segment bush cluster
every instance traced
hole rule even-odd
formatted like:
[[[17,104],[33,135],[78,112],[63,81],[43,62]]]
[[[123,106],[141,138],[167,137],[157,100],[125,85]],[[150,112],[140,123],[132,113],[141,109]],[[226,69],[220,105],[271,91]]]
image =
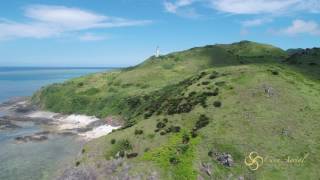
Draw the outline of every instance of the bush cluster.
[[[219,101],[214,101],[213,105],[215,106],[213,107],[221,107],[222,105],[223,104]]]
[[[119,153],[120,158],[125,156],[125,152],[133,149],[133,147],[129,140],[125,139],[121,139],[123,140],[120,140],[116,142],[115,141],[112,147],[111,154],[113,156],[114,156]]]
[[[219,86],[223,86],[227,83],[224,81],[218,81],[220,82],[216,82],[215,85]]]
[[[196,123],[195,125],[195,129],[198,130],[208,125],[209,123],[209,118],[207,116],[202,114],[203,115],[200,115],[199,119]]]
[[[184,135],[183,133],[182,139],[182,143],[185,144],[189,143],[190,139],[190,138],[189,134],[185,133]]]
[[[143,134],[143,130],[141,130],[135,129],[135,130],[134,134],[137,135],[139,135]]]
[[[211,83],[208,81],[204,81],[203,80],[202,85],[207,85]]]

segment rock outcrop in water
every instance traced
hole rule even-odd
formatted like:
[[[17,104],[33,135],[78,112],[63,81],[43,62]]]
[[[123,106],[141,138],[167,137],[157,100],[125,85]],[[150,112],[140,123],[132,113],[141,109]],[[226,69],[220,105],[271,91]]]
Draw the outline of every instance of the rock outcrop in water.
[[[0,118],[0,130],[7,130],[19,128],[21,127],[15,124],[11,121],[3,118]]]

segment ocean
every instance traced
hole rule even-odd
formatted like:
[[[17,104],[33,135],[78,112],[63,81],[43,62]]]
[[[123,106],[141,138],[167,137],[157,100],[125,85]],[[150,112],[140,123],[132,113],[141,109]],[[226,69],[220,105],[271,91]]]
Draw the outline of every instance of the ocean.
[[[112,68],[56,68],[24,67],[0,67],[0,102],[7,100],[12,97],[21,96],[29,96],[33,94],[37,90],[43,86],[53,83],[60,82],[76,77],[92,73],[109,70]]]
[[[21,128],[10,130],[0,130],[0,180],[33,180],[52,179],[61,168],[72,162],[80,151],[83,143],[74,136],[50,135],[49,140],[41,142],[37,142],[17,143],[15,140],[16,137],[30,135],[35,133],[44,131],[43,127],[30,122],[29,123],[21,124]],[[107,68],[43,68],[21,67],[0,67],[0,102],[6,101],[13,97],[30,96],[37,90],[42,87],[49,84],[62,82],[69,79],[92,73],[111,70]],[[4,112],[0,112],[0,117],[4,115]]]

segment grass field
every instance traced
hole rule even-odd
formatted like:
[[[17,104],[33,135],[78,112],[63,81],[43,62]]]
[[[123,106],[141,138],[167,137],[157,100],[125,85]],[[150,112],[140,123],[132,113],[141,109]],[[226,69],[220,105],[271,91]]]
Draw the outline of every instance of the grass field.
[[[131,177],[138,176],[145,180],[155,171],[161,179],[263,179],[318,179],[320,175],[318,169],[320,162],[320,131],[320,103],[319,60],[318,51],[307,54],[298,54],[291,56],[281,49],[271,46],[246,41],[229,45],[218,45],[201,47],[156,58],[152,57],[137,66],[113,72],[96,74],[71,80],[62,84],[52,85],[43,89],[33,96],[33,101],[45,109],[59,112],[95,115],[103,118],[111,115],[123,118],[126,122],[125,128],[116,131],[104,137],[90,142],[84,147],[85,151],[79,159],[82,166],[94,166],[99,174],[99,178],[103,179],[107,176],[121,177],[123,166],[106,175],[100,162],[107,162],[122,153],[138,153],[136,158],[125,158],[125,162],[131,167],[128,173]],[[265,159],[264,163],[256,172],[245,165],[244,160],[253,150]],[[231,166],[223,165],[217,158],[224,153],[231,154],[233,162]],[[294,159],[306,157],[303,162],[285,163],[287,159]]]

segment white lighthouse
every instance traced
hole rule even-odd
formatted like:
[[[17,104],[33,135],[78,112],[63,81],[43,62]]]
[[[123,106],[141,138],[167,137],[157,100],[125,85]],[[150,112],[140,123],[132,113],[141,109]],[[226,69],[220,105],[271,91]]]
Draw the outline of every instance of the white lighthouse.
[[[159,46],[157,46],[155,54],[155,57],[159,57],[160,55],[160,51]]]

